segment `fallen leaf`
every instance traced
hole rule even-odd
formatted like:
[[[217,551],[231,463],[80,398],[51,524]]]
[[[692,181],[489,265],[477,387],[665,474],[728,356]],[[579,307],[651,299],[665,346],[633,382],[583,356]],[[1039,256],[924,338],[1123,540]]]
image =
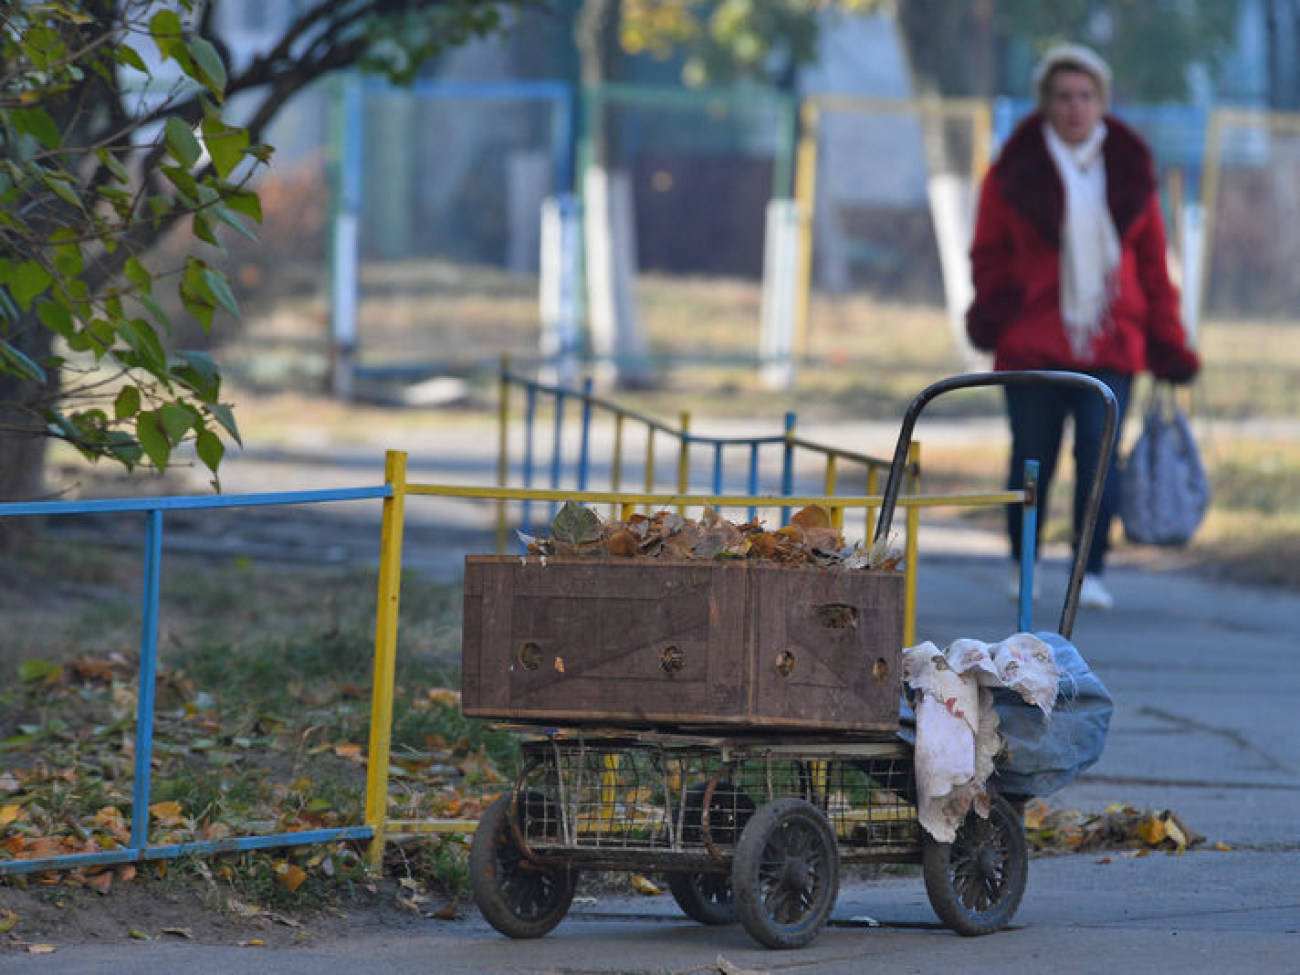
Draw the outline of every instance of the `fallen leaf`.
[[[662,893],[661,889],[652,881],[640,874],[635,874],[631,879],[631,883],[633,888],[636,892],[646,896],[656,896]]]
[[[0,826],[6,826],[14,822],[23,815],[23,807],[18,804],[8,804],[0,808]]]
[[[13,930],[19,922],[20,916],[14,912],[6,909],[0,911],[0,934],[7,933]]]
[[[1232,851],[1233,847],[1221,841],[1217,841],[1214,846],[1215,851],[1225,852]]]
[[[306,872],[296,865],[285,862],[280,862],[275,866],[276,883],[290,892],[295,892],[306,879]]]
[[[241,947],[262,947],[266,945],[263,939],[249,939],[251,940],[241,941],[236,943],[236,946]]]
[[[27,951],[32,954],[49,954],[57,951],[57,946],[53,944],[41,943],[34,943],[25,945]]]
[[[129,937],[136,940],[146,941],[151,940],[149,935],[139,930],[131,929],[128,933]]]
[[[113,880],[113,873],[108,870],[85,879],[85,883],[101,895],[107,895],[110,891]]]
[[[168,927],[160,929],[160,935],[172,935],[188,939],[192,939],[193,935],[189,929],[178,927]]]
[[[429,915],[432,919],[444,921],[455,921],[457,916],[454,905],[448,904],[437,911]]]

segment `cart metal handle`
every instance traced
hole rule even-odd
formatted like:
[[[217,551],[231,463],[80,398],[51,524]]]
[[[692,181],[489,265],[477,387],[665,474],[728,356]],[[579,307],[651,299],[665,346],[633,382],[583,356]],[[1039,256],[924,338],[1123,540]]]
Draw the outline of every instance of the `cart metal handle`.
[[[960,375],[938,381],[925,389],[914,398],[904,416],[886,484],[873,542],[888,537],[905,470],[914,427],[924,407],[938,396],[955,390],[995,385],[1004,386],[1046,383],[1092,391],[1102,398],[1106,413],[1097,466],[1089,492],[1058,630],[1067,639],[1071,637],[1088,551],[1095,531],[1100,502],[1117,432],[1118,405],[1113,391],[1100,380],[1082,373],[1066,371],[1027,370]]]

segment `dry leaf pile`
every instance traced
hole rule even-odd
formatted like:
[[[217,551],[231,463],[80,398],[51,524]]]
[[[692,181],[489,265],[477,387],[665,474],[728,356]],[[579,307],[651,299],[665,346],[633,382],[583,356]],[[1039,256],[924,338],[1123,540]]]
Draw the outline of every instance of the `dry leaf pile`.
[[[761,559],[786,564],[842,569],[897,569],[902,557],[881,544],[868,548],[847,545],[840,530],[833,525],[827,509],[810,505],[793,514],[789,525],[769,531],[759,519],[735,525],[707,505],[699,519],[691,519],[673,511],[660,511],[651,515],[635,514],[625,521],[603,522],[595,510],[568,501],[552,520],[550,538],[538,539],[519,532],[530,554],[549,556],[578,556],[686,560]]]
[[[1039,799],[1026,805],[1024,818],[1027,837],[1033,850],[1069,852],[1084,852],[1104,850],[1134,850],[1140,854],[1155,851],[1180,853],[1205,841],[1205,837],[1189,828],[1173,812],[1142,810],[1121,804],[1113,804],[1100,814],[1068,809],[1055,809]]]

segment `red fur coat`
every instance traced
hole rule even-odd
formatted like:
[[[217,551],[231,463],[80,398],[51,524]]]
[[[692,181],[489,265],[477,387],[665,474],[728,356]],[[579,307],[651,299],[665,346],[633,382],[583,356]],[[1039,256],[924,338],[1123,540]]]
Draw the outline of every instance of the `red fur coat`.
[[[1199,359],[1189,347],[1180,319],[1178,294],[1166,271],[1166,242],[1151,154],[1138,135],[1113,117],[1106,116],[1107,135],[1103,147],[1109,209],[1122,245],[1117,294],[1103,334],[1096,339],[1090,356],[1079,360],[1071,352],[1060,314],[1060,228],[1064,210],[1064,188],[1042,135],[1043,116],[1035,113],[1020,123],[1008,139],[984,183],[971,255],[975,298],[967,314],[967,331],[975,347],[995,353],[995,369],[1108,368],[1133,375],[1148,369],[1159,378],[1189,381],[1199,369]]]

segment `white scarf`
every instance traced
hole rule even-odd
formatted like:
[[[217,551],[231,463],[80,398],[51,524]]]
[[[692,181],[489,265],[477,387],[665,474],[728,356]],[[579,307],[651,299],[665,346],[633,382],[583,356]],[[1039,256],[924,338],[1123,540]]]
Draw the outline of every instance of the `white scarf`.
[[[1067,338],[1076,359],[1087,361],[1091,356],[1093,342],[1105,329],[1116,287],[1121,252],[1119,238],[1107,205],[1105,168],[1100,151],[1106,135],[1106,127],[1100,123],[1083,143],[1072,147],[1062,141],[1049,124],[1043,126],[1047,146],[1063,182],[1065,194],[1065,214],[1061,239],[1061,313]]]

